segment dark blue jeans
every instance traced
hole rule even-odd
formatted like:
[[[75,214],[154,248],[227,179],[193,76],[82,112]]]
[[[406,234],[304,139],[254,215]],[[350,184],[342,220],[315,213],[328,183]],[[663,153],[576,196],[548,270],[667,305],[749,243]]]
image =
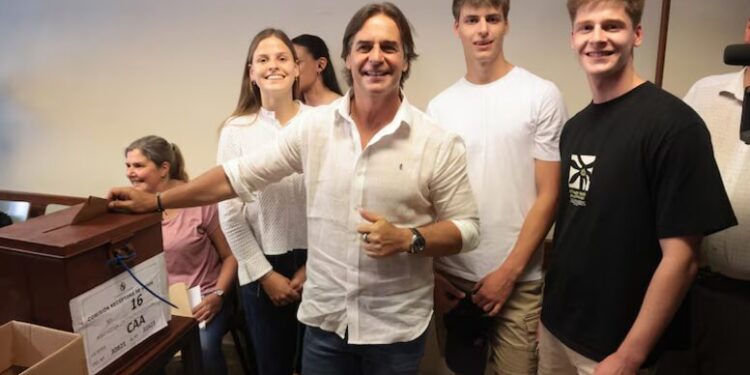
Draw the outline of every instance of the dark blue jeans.
[[[426,332],[412,341],[388,344],[358,345],[349,344],[335,333],[325,331],[315,327],[307,327],[305,334],[303,354],[303,375],[417,375],[419,368],[419,364],[424,354],[425,346]]]
[[[225,300],[219,313],[204,326],[206,327],[199,330],[200,339],[204,371],[208,374],[228,374],[226,362],[222,350],[222,339],[228,330],[228,326],[229,312],[233,310],[230,302]]]
[[[304,327],[296,318],[299,303],[276,307],[265,292],[260,283],[256,281],[240,287],[241,297],[245,312],[257,364],[259,375],[290,375],[294,372],[300,372],[302,339],[304,334]],[[306,262],[307,251],[297,249],[281,255],[267,255],[266,257],[275,271],[289,278]]]

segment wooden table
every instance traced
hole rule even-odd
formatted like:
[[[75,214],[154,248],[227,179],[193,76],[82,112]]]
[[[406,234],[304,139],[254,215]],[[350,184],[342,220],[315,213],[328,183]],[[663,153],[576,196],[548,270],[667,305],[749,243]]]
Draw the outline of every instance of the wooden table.
[[[166,328],[150,337],[105,368],[98,374],[159,374],[164,367],[178,351],[181,351],[181,356],[183,368],[183,374],[193,374],[198,375],[203,374],[203,368],[198,323],[196,319],[177,316],[172,316],[171,320]]]

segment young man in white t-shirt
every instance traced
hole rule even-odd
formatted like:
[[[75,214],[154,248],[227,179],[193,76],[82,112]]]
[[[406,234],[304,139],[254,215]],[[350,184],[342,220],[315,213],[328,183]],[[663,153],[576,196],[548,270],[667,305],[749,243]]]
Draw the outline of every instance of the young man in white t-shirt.
[[[454,31],[462,42],[467,70],[466,75],[431,101],[427,111],[442,126],[461,135],[467,146],[469,177],[478,203],[482,233],[480,245],[474,252],[436,259],[435,304],[438,315],[438,336],[442,338],[442,315],[455,308],[461,299],[467,298],[494,319],[490,324],[488,365],[494,373],[536,373],[536,328],[541,308],[542,284],[542,243],[553,221],[557,199],[560,171],[558,144],[560,131],[567,117],[562,97],[554,84],[513,65],[505,59],[503,48],[504,38],[509,28],[508,20],[509,0],[453,0]],[[463,366],[454,369],[449,358],[448,366],[461,373]],[[446,359],[455,346],[448,344]]]

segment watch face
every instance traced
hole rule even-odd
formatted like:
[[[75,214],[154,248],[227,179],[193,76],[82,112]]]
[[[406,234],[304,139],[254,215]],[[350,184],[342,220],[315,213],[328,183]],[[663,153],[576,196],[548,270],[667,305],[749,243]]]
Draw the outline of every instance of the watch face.
[[[423,238],[418,238],[416,243],[415,246],[418,250],[419,251],[425,250],[424,249],[425,245],[424,240]]]
[[[421,234],[416,228],[412,228],[411,230],[413,234],[411,246],[409,250],[409,253],[415,254],[419,253],[423,251],[425,247],[425,243],[426,243],[424,238]]]

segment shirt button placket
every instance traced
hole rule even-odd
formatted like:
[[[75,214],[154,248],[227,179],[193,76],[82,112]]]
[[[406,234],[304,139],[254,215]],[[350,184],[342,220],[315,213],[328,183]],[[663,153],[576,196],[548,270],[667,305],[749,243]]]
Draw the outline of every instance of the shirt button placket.
[[[353,173],[350,189],[351,194],[349,204],[351,208],[350,213],[350,225],[352,232],[352,245],[347,257],[347,285],[346,302],[349,337],[356,339],[359,335],[359,310],[358,306],[359,302],[357,294],[359,289],[359,266],[360,260],[363,255],[361,239],[356,229],[359,224],[363,221],[359,212],[359,208],[367,208],[362,206],[365,186],[365,180],[366,164],[368,152],[366,148],[359,156],[356,161]]]

